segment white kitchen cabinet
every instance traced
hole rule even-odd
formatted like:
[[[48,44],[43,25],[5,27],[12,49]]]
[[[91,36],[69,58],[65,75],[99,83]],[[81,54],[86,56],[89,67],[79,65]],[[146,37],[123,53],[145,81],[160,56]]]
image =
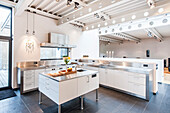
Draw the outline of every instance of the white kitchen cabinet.
[[[98,74],[94,75],[90,75],[73,79],[63,81],[59,82],[54,79],[48,77],[43,75],[39,75],[39,91],[46,95],[48,97],[55,102],[60,105],[79,96],[81,96],[91,91],[99,88],[99,78]]]
[[[99,80],[100,84],[105,85],[107,85],[106,76],[107,78],[107,69],[103,68],[100,68],[99,71]]]
[[[23,89],[24,91],[32,89],[35,87],[35,79],[34,72],[36,71],[32,70],[26,70],[28,71],[24,71],[23,74]]]
[[[46,72],[45,71],[45,69],[37,69],[39,70],[35,70],[35,88],[38,88],[38,82],[39,78],[38,80],[39,74],[40,73]]]
[[[51,33],[50,34],[50,43],[62,44],[66,44],[67,43],[66,38],[67,40],[67,36],[63,34]]]
[[[118,82],[120,81],[118,77],[119,77],[119,72],[117,70],[113,70],[109,69],[108,70],[106,78],[107,79],[106,82],[107,80],[107,85],[114,88],[118,88]]]
[[[100,80],[99,78],[100,84],[114,88],[124,91],[125,91],[145,97],[146,95],[146,75],[144,74],[134,73],[121,70],[117,70],[107,69],[100,68],[99,70]]]
[[[89,90],[92,91],[98,88],[99,88],[99,74],[93,74],[95,75],[90,75],[89,78]]]
[[[99,88],[99,74],[93,74],[95,75],[91,75],[78,78],[78,95],[80,96],[94,90]]]
[[[128,92],[129,92],[142,96],[144,96],[145,98],[146,94],[146,86],[142,85],[143,84],[139,84],[132,82],[128,82]]]
[[[88,92],[89,88],[90,77],[89,76],[86,76],[78,78],[78,95],[80,96]]]
[[[77,87],[77,81],[79,80],[75,79],[71,79],[69,80],[64,81],[60,83],[59,84],[59,103],[61,104],[73,99],[77,97],[78,88]]]
[[[135,94],[142,96],[146,97],[144,96],[146,96],[146,75],[144,74],[140,74],[132,73],[128,72],[128,91]]]
[[[58,81],[50,79],[50,78],[40,75],[39,78],[39,90],[55,102],[59,104],[65,103],[66,102],[76,97],[77,95],[77,79],[72,79],[65,81],[59,83]]]

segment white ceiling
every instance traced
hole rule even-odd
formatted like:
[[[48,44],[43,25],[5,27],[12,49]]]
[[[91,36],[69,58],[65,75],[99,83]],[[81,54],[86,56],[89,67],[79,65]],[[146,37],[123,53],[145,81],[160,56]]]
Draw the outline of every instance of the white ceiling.
[[[150,8],[147,3],[146,0],[72,0],[71,6],[67,6],[67,0],[8,0],[8,1],[16,3],[16,9],[20,10],[24,10],[23,11],[28,9],[37,13],[51,18],[57,19],[59,20],[59,24],[69,23],[73,23],[74,26],[78,20],[78,24],[82,24],[85,25],[81,27],[83,27],[90,26],[91,30],[95,23],[96,25],[100,24],[102,28],[104,25],[102,24],[108,22],[106,27],[112,24],[113,26],[112,20],[117,19],[120,21],[122,17],[123,17],[128,14],[136,14],[138,19],[144,18],[142,13],[141,18],[138,12],[143,11],[141,12],[148,10],[153,12],[154,10],[158,11],[155,9],[150,9]],[[144,38],[148,38],[146,30],[134,30],[136,31],[132,31],[124,32],[127,34],[134,37],[135,38],[143,39]],[[170,37],[170,31],[169,33],[170,26],[164,26],[155,28],[157,31],[159,33],[164,37]],[[169,4],[170,0],[155,0],[156,4],[156,8],[159,7],[164,7],[164,6]],[[94,16],[95,13],[103,13],[109,17],[110,17],[110,20],[106,21],[101,20],[101,19]],[[74,2],[79,2],[79,6],[78,10],[75,10],[74,7],[75,6]],[[127,20],[125,21],[129,21],[128,19],[132,20],[130,15],[130,17],[125,19]],[[114,38],[121,38],[119,37],[115,37],[114,35]],[[89,11],[90,7],[92,11]],[[117,23],[118,25],[117,20],[116,20],[116,25]],[[153,13],[157,15],[159,14],[155,13]],[[1,0],[4,1],[6,0]]]
[[[149,38],[147,35],[147,33],[143,28],[142,30],[138,30],[126,32],[124,32],[135,37],[142,39]],[[170,25],[166,25],[168,26],[163,26],[155,28],[160,34],[163,38],[170,38]]]
[[[140,40],[147,39],[151,38],[152,37],[148,37],[147,35],[147,31],[144,29],[139,29],[141,30],[137,30],[125,32],[124,33],[130,36],[140,39]],[[170,38],[170,32],[169,28],[170,30],[170,25],[164,25],[166,26],[157,27],[155,28],[158,33],[164,38]],[[108,34],[106,35],[102,35],[102,37],[104,37],[112,39],[116,39],[120,41],[121,41],[125,40],[123,38],[118,36],[114,36],[114,34]],[[153,38],[153,37],[152,38],[152,39],[156,40]]]
[[[20,14],[25,10],[30,10],[31,12],[35,12],[38,14],[44,15],[44,16],[59,20],[57,24],[71,23],[73,22],[78,21],[85,24],[85,26],[91,26],[95,24],[101,24],[101,28],[102,27],[104,23],[108,21],[108,25],[112,24],[112,20],[121,17],[121,18],[128,14],[139,14],[138,12],[146,10],[154,10],[149,7],[146,0],[72,0],[71,5],[72,6],[67,6],[67,0],[1,0],[4,1],[12,1],[16,3],[16,15]],[[109,19],[104,21],[94,16],[95,13],[103,13],[108,16],[111,18]],[[170,0],[154,0],[156,3],[156,7],[159,7],[164,5],[168,3],[170,3]],[[76,10],[74,9],[75,5],[74,2],[78,2],[80,7]],[[139,16],[137,16],[137,20],[138,19],[142,18]],[[129,21],[126,17],[125,21]],[[91,8],[91,11],[88,10]],[[143,13],[142,16],[143,18]]]

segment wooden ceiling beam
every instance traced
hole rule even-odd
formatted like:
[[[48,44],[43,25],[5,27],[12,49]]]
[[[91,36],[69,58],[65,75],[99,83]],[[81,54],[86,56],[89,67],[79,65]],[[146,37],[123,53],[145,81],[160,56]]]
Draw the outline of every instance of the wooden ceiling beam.
[[[43,11],[39,10],[29,7],[28,10],[32,11],[30,12],[35,12],[40,15],[42,15],[46,17],[47,17],[58,20],[58,19],[62,18],[56,15],[51,14]]]
[[[4,0],[0,0],[0,4],[11,7],[15,7],[16,5],[16,3],[11,1]]]
[[[64,16],[63,18],[59,20],[58,25],[65,23],[70,23],[68,22],[76,20],[81,19],[87,16],[92,15],[95,13],[101,12],[102,11],[116,6],[122,4],[132,1],[130,0],[114,0],[113,4],[110,0],[107,1],[103,0],[98,0],[98,1],[94,3],[89,5],[86,7],[82,8],[82,9],[68,15],[69,16]],[[102,8],[98,7],[101,6],[102,6]],[[82,16],[81,14],[82,12]]]
[[[46,0],[42,0],[35,6],[37,10],[39,8],[43,5],[41,4],[44,4]]]
[[[57,2],[54,0],[49,0],[47,4],[49,5],[43,5],[45,6],[41,8],[41,10],[45,10],[48,11],[46,10]]]
[[[168,0],[164,0],[164,1],[157,2],[157,7],[156,7],[153,9],[152,10],[148,7],[149,8],[143,7],[141,10],[141,7],[140,7],[136,9],[135,10],[134,9],[127,11],[123,13],[120,16],[120,13],[115,15],[113,16],[115,17],[112,16],[111,20],[103,21],[97,21],[93,23],[88,24],[87,22],[86,25],[86,26],[88,29],[89,30],[96,28],[102,28],[102,29],[109,26],[109,27],[112,26],[116,25],[117,23],[117,25],[121,23],[130,22],[128,23],[135,21],[135,20],[144,19],[151,17],[161,15],[159,14],[164,14],[169,13],[170,9],[169,4],[170,6],[170,2]],[[164,11],[162,13],[158,13],[158,11],[160,8],[164,8]],[[149,15],[148,16],[144,16],[145,11],[146,13],[147,11]],[[133,14],[134,15],[136,15],[136,18],[134,19],[132,19]],[[122,18],[125,18],[124,22],[123,20],[122,22]],[[97,26],[100,24],[100,27]],[[134,10],[134,11],[132,13],[132,10]],[[107,25],[104,24],[107,23]],[[86,28],[83,29],[86,30]]]
[[[33,1],[34,0],[19,0],[19,1],[16,6],[15,15],[19,16],[20,15],[24,12]]]

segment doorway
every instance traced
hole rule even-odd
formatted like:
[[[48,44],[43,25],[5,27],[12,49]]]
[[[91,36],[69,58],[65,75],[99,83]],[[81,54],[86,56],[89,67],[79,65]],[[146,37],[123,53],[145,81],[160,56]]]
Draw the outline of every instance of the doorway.
[[[11,88],[12,69],[12,9],[9,7],[5,7],[7,6],[0,5],[0,90],[8,88]]]

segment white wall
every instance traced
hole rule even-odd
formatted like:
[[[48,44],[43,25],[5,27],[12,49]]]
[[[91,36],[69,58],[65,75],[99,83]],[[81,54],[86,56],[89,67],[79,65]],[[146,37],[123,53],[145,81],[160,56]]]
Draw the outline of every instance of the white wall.
[[[70,43],[74,45],[77,45],[77,48],[73,49],[72,56],[74,58],[82,58],[84,54],[85,55],[89,55],[89,57],[99,57],[99,38],[97,34],[98,33],[97,30],[89,30],[91,31],[86,31],[82,32],[81,36],[79,37],[74,37],[70,38]],[[74,36],[73,34],[77,34],[73,32],[70,34]]]
[[[25,35],[26,31],[27,13],[25,12],[20,16],[15,16],[14,23],[14,62],[13,60],[14,65],[13,69],[14,73],[12,78],[13,80],[13,88],[15,88],[17,87],[16,80],[17,79],[16,72],[16,64],[17,62],[32,61],[39,61],[40,59],[40,43],[43,42],[47,42],[48,37],[48,33],[51,32],[60,33],[69,35],[70,40],[70,44],[78,45],[77,46],[77,48],[72,49],[72,58],[79,58],[83,56],[83,54],[86,54],[92,57],[100,56],[99,55],[99,43],[98,36],[94,34],[98,33],[97,32],[95,29],[94,31],[82,32],[80,29],[76,28],[69,24],[66,24],[59,26],[56,25],[56,20],[45,17],[39,15],[35,15],[35,29],[36,33],[35,37],[29,37]],[[32,40],[34,43],[35,44],[33,52],[27,52],[25,46],[26,42],[28,39]],[[32,33],[32,18],[33,16],[30,12],[29,15],[29,31],[31,35]]]
[[[170,56],[169,47],[170,49],[170,38],[165,38],[164,41],[160,42],[154,39],[145,39],[140,42],[142,43],[137,44],[134,42],[125,42],[124,44],[120,44],[120,45],[117,43],[111,43],[111,45],[105,45],[103,42],[100,46],[100,53],[106,53],[106,51],[114,51],[114,57],[124,57],[122,56],[131,57],[137,57],[146,58],[146,50],[150,50],[150,58],[162,59],[169,58]]]

